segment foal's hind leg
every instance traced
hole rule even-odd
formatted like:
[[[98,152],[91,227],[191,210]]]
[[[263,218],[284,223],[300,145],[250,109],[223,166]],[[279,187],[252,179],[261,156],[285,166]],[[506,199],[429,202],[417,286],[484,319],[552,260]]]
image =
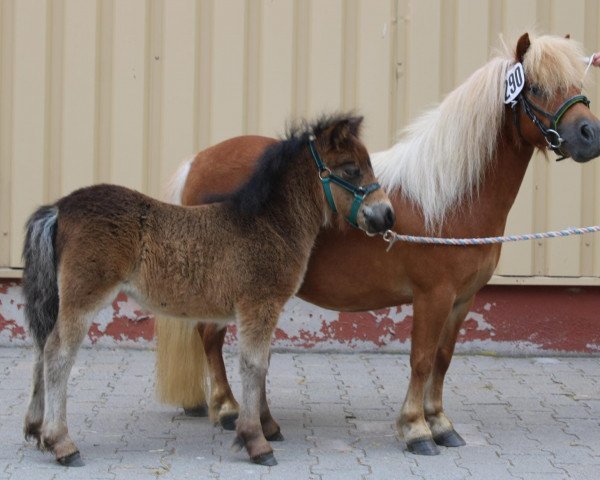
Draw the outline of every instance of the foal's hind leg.
[[[424,398],[424,387],[431,373],[439,337],[444,323],[448,316],[454,301],[453,295],[443,289],[436,292],[415,293],[413,306],[414,312],[410,361],[411,365],[411,373],[408,391],[397,422],[398,429],[405,439],[408,450],[416,454],[429,455],[437,455],[440,451],[433,440],[431,431],[425,419],[423,404]]]
[[[241,315],[239,327],[240,369],[242,384],[242,401],[239,417],[236,424],[236,438],[233,445],[240,448],[244,446],[253,461],[258,464],[270,466],[277,464],[271,447],[265,437],[262,426],[261,419],[265,413],[266,399],[264,392],[265,379],[268,369],[271,337],[283,304],[282,302],[277,304],[250,306],[238,309]]]
[[[44,381],[44,361],[43,346],[36,345],[35,350],[35,358],[33,370],[33,376],[31,396],[25,419],[24,434],[26,439],[34,438],[40,448],[41,444],[41,431],[44,415],[44,398],[45,394]]]
[[[438,344],[434,366],[426,387],[424,406],[426,418],[432,432],[434,441],[439,445],[450,447],[456,447],[465,445],[465,441],[454,429],[452,423],[444,413],[443,404],[443,389],[444,379],[452,358],[459,329],[473,302],[473,296],[466,301],[455,305],[448,319],[445,324]]]
[[[220,423],[223,428],[227,430],[235,430],[235,422],[238,417],[239,406],[232,392],[228,382],[226,369],[224,364],[222,350],[227,327],[220,328],[219,326],[212,324],[203,325],[199,323],[198,328],[202,338],[210,376],[210,392],[209,411],[211,420]]]
[[[60,464],[71,466],[79,466],[83,464],[76,446],[69,436],[66,418],[67,386],[68,379],[79,347],[89,327],[89,322],[93,316],[89,313],[66,308],[61,305],[56,325],[49,336],[44,349],[45,410],[41,434],[41,442],[42,448],[52,451]]]

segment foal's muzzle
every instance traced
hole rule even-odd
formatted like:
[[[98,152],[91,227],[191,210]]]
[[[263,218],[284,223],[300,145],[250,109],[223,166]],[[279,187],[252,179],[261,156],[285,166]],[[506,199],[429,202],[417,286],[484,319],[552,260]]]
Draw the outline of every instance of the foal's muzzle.
[[[395,220],[395,213],[389,204],[385,203],[378,203],[372,206],[363,206],[363,213],[368,232],[373,234],[382,233],[394,226]]]

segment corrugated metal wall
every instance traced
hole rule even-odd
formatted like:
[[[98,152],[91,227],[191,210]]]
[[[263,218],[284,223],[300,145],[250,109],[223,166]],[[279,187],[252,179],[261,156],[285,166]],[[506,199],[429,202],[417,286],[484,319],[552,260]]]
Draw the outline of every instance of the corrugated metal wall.
[[[600,10],[598,0],[55,0],[0,0],[0,267],[19,267],[24,218],[37,206],[93,182],[115,182],[157,195],[181,159],[215,142],[244,133],[278,134],[289,116],[314,114],[325,110],[355,108],[367,116],[366,141],[372,152],[389,147],[394,141],[396,131],[426,107],[433,104],[487,60],[500,32],[510,36],[537,25],[539,31],[570,35],[584,42],[589,52],[600,50]],[[566,161],[558,164],[537,158],[532,163],[509,222],[509,232],[525,232],[600,223],[600,166],[595,162],[582,166]],[[505,276],[534,276],[538,283],[600,283],[600,237],[585,237],[506,246],[498,273]],[[597,114],[600,89],[596,86],[589,94]]]

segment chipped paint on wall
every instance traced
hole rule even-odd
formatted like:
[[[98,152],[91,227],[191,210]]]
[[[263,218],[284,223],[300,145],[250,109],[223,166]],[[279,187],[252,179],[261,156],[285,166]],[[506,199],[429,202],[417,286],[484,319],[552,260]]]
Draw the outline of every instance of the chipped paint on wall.
[[[583,353],[600,354],[600,331],[598,327],[600,307],[600,288],[529,287],[489,286],[481,291],[460,330],[457,351],[502,354]],[[274,336],[273,347],[281,349],[345,350],[393,352],[409,350],[413,313],[412,305],[404,305],[372,312],[349,313],[326,310],[294,298],[285,307]],[[121,292],[110,305],[101,310],[90,329],[86,343],[112,347],[119,346],[149,348],[153,346],[154,319],[134,301]],[[29,345],[23,315],[23,299],[18,281],[0,281],[0,345]],[[226,337],[226,345],[233,346],[237,340],[235,326],[231,326]]]

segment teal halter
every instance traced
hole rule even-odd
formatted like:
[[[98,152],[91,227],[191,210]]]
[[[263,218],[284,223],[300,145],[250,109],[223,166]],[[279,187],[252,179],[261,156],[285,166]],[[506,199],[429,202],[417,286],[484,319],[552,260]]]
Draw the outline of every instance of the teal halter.
[[[309,134],[309,148],[319,171],[319,177],[322,183],[325,196],[330,207],[333,212],[337,214],[337,211],[331,189],[331,181],[354,195],[354,199],[349,216],[346,218],[351,225],[358,228],[357,219],[357,215],[360,207],[367,195],[381,188],[379,183],[373,183],[366,186],[362,186],[358,187],[332,173],[330,169],[326,166],[320,157],[316,149],[315,142],[315,135]]]

